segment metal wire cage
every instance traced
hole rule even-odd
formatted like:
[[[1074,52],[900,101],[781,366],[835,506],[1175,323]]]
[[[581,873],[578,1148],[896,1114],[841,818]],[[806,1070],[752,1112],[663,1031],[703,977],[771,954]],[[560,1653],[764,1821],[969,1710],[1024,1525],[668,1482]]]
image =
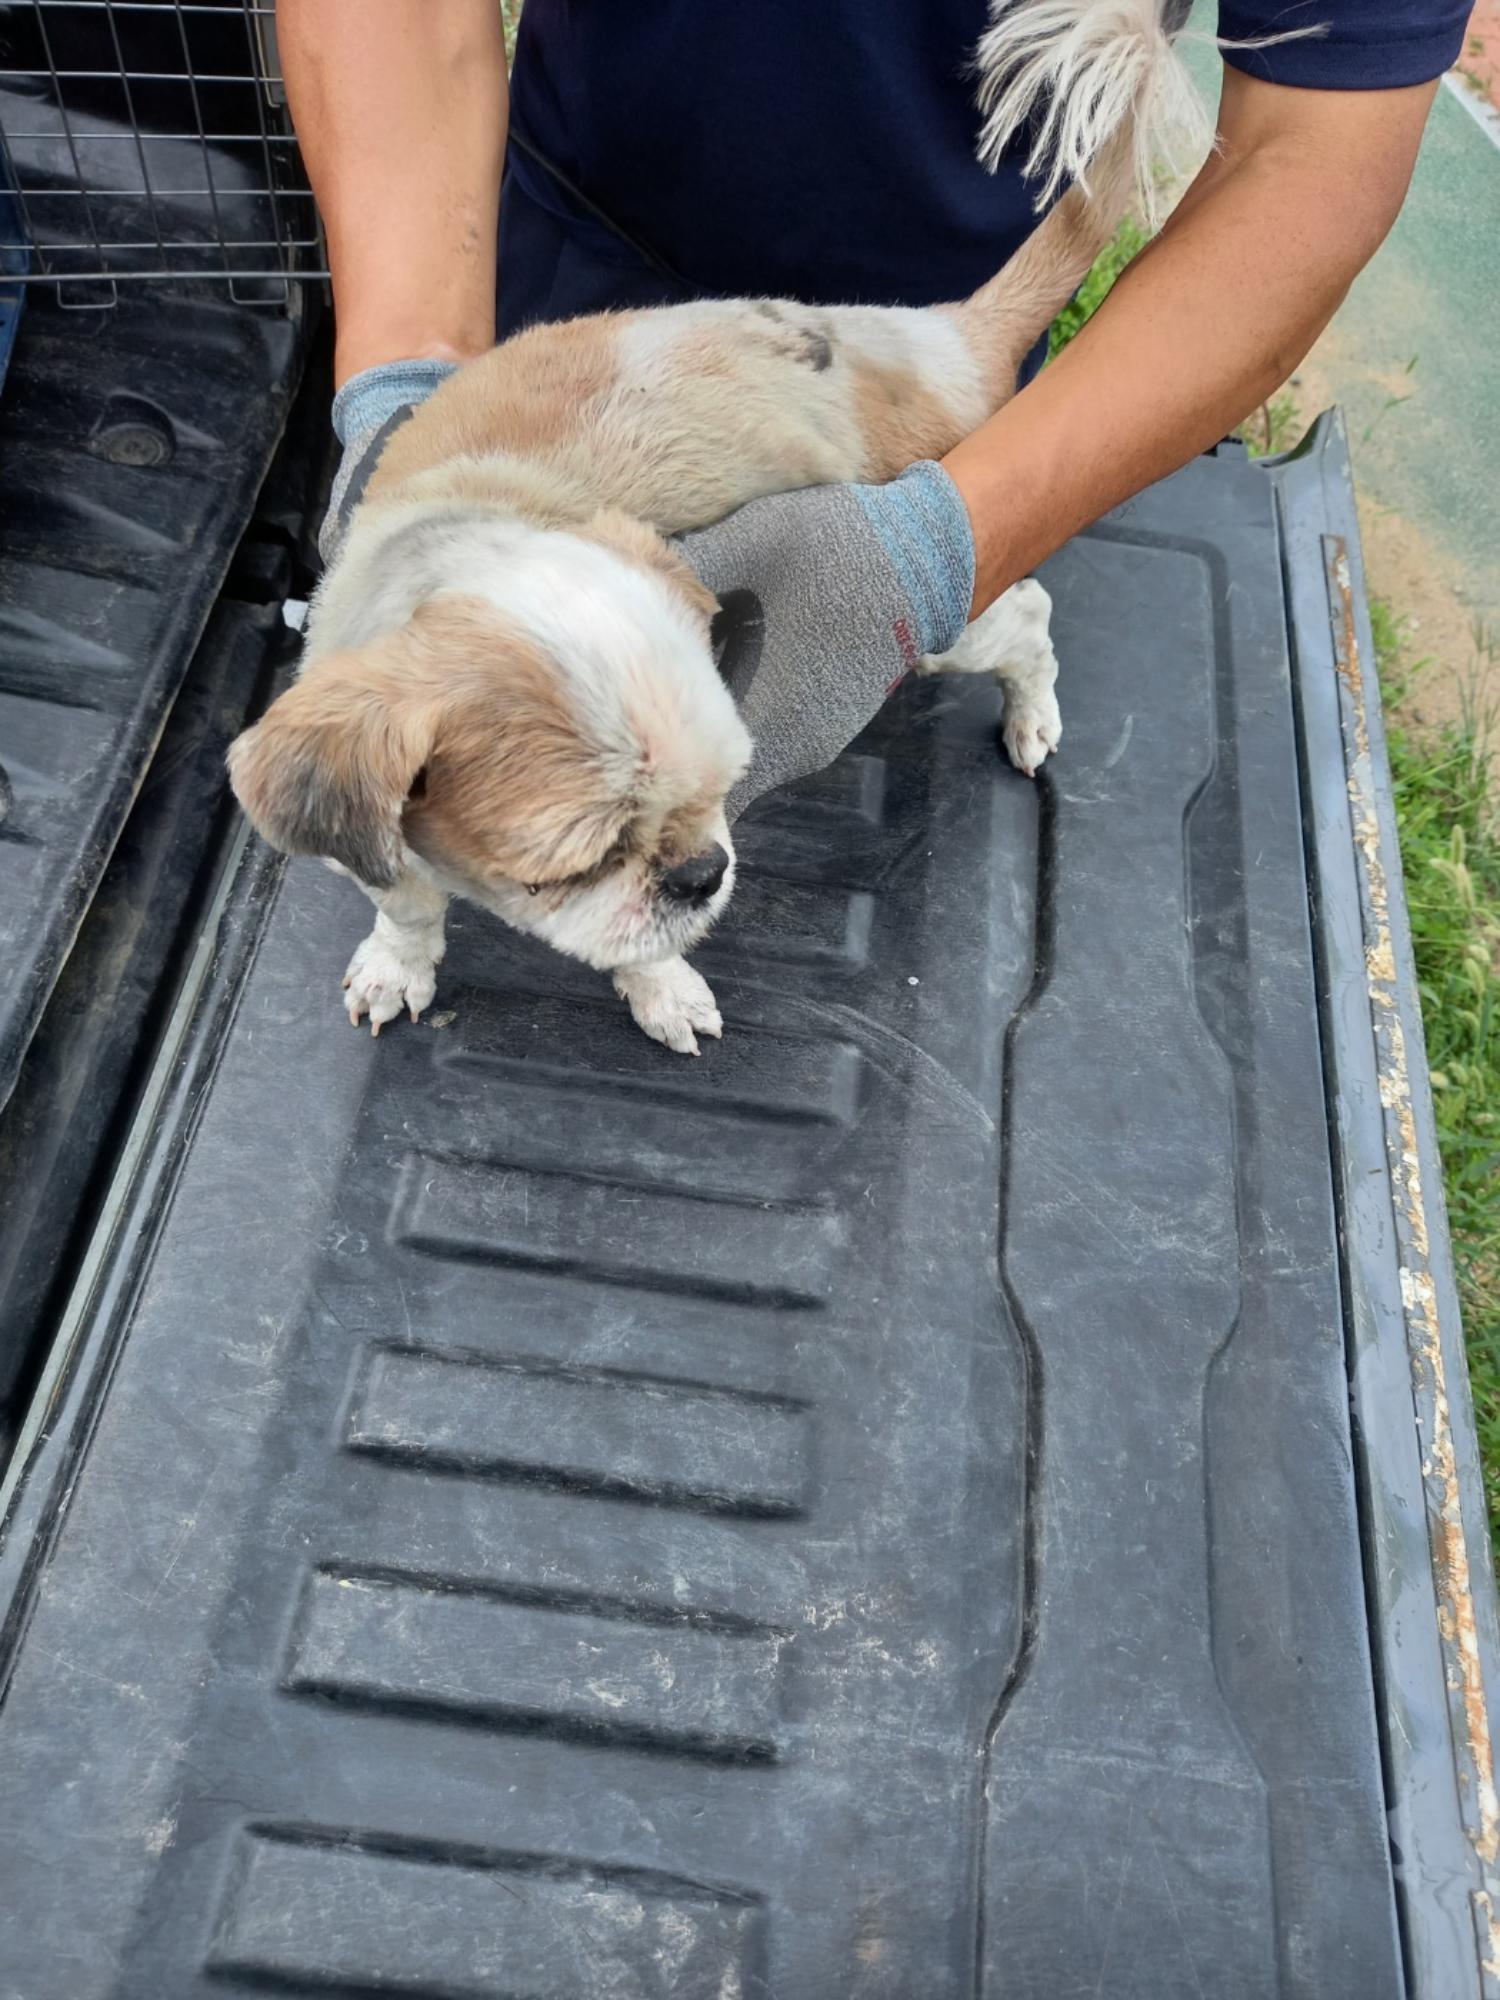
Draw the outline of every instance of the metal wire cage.
[[[54,283],[62,304],[93,307],[115,303],[119,284],[186,280],[224,284],[241,303],[282,303],[292,278],[324,275],[318,217],[288,122],[275,41],[273,0],[0,0],[0,273],[6,281]]]

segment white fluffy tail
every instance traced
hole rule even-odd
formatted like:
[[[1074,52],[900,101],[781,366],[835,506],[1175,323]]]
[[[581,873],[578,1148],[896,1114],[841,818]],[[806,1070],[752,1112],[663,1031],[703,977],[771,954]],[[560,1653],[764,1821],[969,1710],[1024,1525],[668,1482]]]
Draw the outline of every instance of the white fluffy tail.
[[[1136,197],[1151,228],[1159,220],[1156,178],[1159,166],[1176,167],[1185,154],[1200,157],[1210,145],[1213,123],[1164,26],[1160,0],[991,0],[991,25],[977,46],[978,106],[984,118],[976,155],[993,172],[1008,146],[1034,120],[1033,136],[1024,171],[1035,186],[1035,208],[1049,207],[1066,182],[1088,193],[1091,168],[1112,139],[1130,134]]]

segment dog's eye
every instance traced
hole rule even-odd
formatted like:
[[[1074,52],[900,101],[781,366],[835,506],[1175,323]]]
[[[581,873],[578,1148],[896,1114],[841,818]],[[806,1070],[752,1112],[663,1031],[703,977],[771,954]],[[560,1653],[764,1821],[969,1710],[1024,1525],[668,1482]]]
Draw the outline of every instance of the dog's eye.
[[[531,884],[527,886],[527,892],[529,896],[534,897],[540,893],[541,884]]]

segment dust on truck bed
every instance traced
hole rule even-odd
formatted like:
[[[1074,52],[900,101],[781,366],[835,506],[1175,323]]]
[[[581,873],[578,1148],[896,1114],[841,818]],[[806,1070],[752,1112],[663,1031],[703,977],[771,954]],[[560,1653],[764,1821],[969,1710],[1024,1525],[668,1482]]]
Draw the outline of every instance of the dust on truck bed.
[[[1496,1838],[1485,1703],[1494,1618],[1374,699],[1342,431],[1333,420],[1287,465],[1208,457],[1082,537],[1049,565],[1066,734],[1037,784],[1004,767],[993,690],[944,682],[907,688],[831,773],[763,803],[743,826],[741,888],[704,960],[726,1012],[726,1039],[689,1065],[648,1045],[598,977],[462,910],[429,1019],[371,1040],[341,1022],[335,975],[364,911],[352,884],[237,839],[11,1465],[1,1548],[6,1684],[0,1715],[0,1903],[14,1913],[0,1991],[34,2000],[321,1992],[506,2000],[1068,2000],[1453,2000],[1495,1992],[1486,1891]]]

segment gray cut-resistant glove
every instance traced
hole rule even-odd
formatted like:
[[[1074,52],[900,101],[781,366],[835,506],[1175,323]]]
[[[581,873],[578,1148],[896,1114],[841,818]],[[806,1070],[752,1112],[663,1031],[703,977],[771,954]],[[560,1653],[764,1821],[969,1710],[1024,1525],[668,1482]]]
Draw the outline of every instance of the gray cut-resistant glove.
[[[327,511],[319,535],[319,547],[325,566],[331,562],[343,540],[350,517],[392,432],[453,372],[456,364],[437,360],[400,360],[371,367],[350,378],[339,390],[332,405],[332,427],[344,451],[332,484]]]
[[[751,502],[715,526],[680,537],[681,551],[723,607],[714,631],[723,644],[721,667],[755,745],[751,768],[729,796],[728,815],[732,822],[757,796],[829,765],[874,717],[893,688],[925,655],[949,651],[968,622],[975,575],[975,550],[967,510],[952,481],[939,464],[925,460],[886,485],[827,485]]]

